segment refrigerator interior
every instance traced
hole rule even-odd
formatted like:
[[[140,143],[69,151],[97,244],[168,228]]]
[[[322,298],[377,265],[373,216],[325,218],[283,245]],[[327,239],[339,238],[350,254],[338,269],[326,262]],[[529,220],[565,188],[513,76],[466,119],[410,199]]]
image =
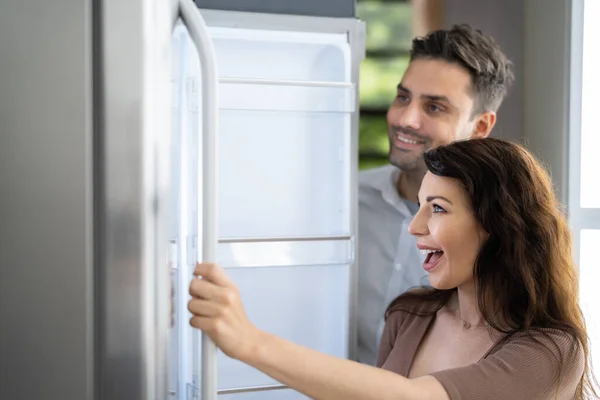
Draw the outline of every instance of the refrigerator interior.
[[[218,223],[219,241],[217,259],[239,287],[248,316],[258,327],[310,348],[340,357],[348,357],[354,238],[353,219],[353,115],[356,110],[356,86],[352,75],[353,60],[347,32],[318,32],[308,29],[291,30],[214,26],[208,23],[216,54],[219,78],[218,187]],[[201,69],[196,51],[184,25],[178,24],[172,36],[172,79],[171,202],[169,224],[169,266],[174,287],[175,311],[171,332],[169,385],[170,399],[199,399],[200,334],[189,327],[188,288],[193,267],[198,258],[201,233],[201,190],[207,190],[201,183]],[[217,367],[219,399],[305,399],[299,393],[284,388],[271,378],[218,352]]]

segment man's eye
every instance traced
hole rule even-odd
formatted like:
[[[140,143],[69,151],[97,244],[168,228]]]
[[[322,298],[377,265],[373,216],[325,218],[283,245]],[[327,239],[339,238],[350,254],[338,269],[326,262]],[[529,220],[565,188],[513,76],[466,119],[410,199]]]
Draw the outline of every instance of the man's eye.
[[[428,107],[428,111],[432,113],[437,113],[441,111],[443,111],[443,109],[439,106],[435,104],[430,104],[426,107]]]

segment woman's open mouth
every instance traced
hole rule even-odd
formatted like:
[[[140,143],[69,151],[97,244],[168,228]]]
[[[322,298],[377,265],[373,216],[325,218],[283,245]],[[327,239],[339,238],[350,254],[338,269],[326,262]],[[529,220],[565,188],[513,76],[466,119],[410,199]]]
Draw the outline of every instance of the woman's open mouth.
[[[444,252],[440,250],[426,249],[422,249],[419,251],[423,254],[426,254],[426,258],[423,264],[423,268],[427,271],[431,271],[433,269],[438,265],[444,254]]]

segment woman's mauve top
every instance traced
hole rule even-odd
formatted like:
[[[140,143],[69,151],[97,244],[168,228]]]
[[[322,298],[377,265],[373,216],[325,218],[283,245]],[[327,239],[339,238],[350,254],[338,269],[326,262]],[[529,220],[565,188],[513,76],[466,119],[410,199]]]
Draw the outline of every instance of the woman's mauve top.
[[[580,346],[573,347],[574,339],[568,334],[558,330],[544,330],[552,339],[540,332],[534,333],[532,338],[521,332],[497,343],[485,354],[479,362],[463,367],[435,372],[430,374],[441,383],[452,400],[547,400],[551,399],[564,400],[572,400],[578,384],[582,376],[584,367],[584,356]],[[407,377],[416,352],[429,327],[435,318],[435,314],[428,316],[421,316],[403,311],[394,311],[388,317],[381,340],[378,357],[377,366]],[[411,308],[418,313],[427,309],[425,304]],[[563,362],[558,361],[562,354]]]

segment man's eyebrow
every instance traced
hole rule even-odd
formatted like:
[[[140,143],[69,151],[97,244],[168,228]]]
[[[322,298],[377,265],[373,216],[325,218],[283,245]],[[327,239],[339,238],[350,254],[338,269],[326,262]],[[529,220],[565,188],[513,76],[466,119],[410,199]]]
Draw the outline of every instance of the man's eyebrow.
[[[412,92],[401,83],[400,82],[397,86],[397,89],[400,90],[404,91],[405,92],[410,93]]]
[[[419,97],[432,101],[445,102],[456,108],[458,107],[453,103],[450,100],[447,96],[430,94],[423,94]],[[411,91],[401,83],[400,82],[397,86],[397,90],[399,90],[409,94],[411,94]]]

